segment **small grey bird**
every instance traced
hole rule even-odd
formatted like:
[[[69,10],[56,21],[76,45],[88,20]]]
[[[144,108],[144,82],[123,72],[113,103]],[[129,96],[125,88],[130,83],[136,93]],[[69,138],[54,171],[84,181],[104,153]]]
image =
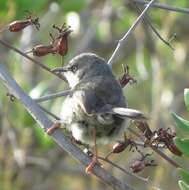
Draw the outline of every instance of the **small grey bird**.
[[[90,53],[84,53],[77,56],[70,61],[65,67],[56,70],[54,71],[63,72],[63,74],[66,78],[73,92],[71,95],[67,96],[63,104],[61,113],[61,117],[63,125],[70,131],[75,139],[88,144],[96,143],[107,143],[119,136],[123,131],[127,125],[128,118],[133,119],[145,119],[145,116],[139,111],[133,109],[127,108],[127,104],[121,86],[118,81],[113,74],[111,69],[105,60],[94,54]]]
[[[72,132],[73,137],[77,140],[79,140],[88,144],[93,143],[91,136],[93,129],[95,129],[97,143],[108,143],[111,138],[115,138],[119,136],[120,132],[123,131],[127,124],[128,118],[135,119],[144,119],[145,117],[141,112],[133,109],[127,108],[127,104],[121,87],[118,81],[113,74],[111,69],[105,60],[94,54],[90,53],[84,53],[74,58],[64,67],[59,69],[58,71],[63,73],[67,80],[70,86],[73,91],[72,95],[67,96],[63,104],[61,115],[62,122],[65,127]]]

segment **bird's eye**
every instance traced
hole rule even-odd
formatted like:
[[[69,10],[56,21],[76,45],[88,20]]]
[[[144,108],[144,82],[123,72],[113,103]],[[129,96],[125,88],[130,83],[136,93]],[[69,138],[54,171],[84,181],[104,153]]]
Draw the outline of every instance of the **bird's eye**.
[[[71,66],[70,70],[74,73],[77,71],[78,67],[76,65],[72,65],[74,66]]]

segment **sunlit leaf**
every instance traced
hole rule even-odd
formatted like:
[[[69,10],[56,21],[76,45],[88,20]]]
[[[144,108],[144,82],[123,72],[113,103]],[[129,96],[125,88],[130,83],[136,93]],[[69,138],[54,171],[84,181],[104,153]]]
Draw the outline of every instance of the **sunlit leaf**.
[[[187,108],[188,112],[189,110],[189,89],[187,87],[184,91],[184,98],[185,104]]]
[[[189,157],[189,139],[182,139],[178,137],[177,136],[174,140],[174,141],[176,145],[179,149],[185,156]]]
[[[189,133],[189,121],[186,120],[182,118],[176,114],[172,112],[172,117],[174,118],[176,125],[176,127],[183,130],[184,131]]]
[[[180,180],[179,179],[178,183],[181,190],[189,190],[189,187],[184,181]]]
[[[179,174],[184,182],[188,184],[189,184],[189,172],[183,169],[184,168],[179,168],[178,170]]]

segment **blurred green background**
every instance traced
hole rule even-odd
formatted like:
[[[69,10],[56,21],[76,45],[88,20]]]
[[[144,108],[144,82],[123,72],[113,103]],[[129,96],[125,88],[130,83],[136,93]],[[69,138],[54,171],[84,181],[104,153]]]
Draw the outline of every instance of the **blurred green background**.
[[[121,51],[113,70],[118,79],[122,73],[122,64],[129,65],[131,75],[137,79],[137,83],[126,87],[124,91],[130,107],[139,109],[148,114],[150,118],[150,125],[153,129],[163,127],[169,127],[175,130],[174,123],[169,112],[173,111],[183,116],[187,119],[188,117],[183,101],[183,90],[188,87],[189,65],[188,61],[189,55],[188,49],[189,45],[189,15],[161,10],[154,7],[149,13],[153,24],[165,39],[169,40],[176,33],[176,37],[171,43],[174,48],[174,51],[162,42],[146,24],[139,25]],[[111,189],[94,177],[86,175],[83,167],[56,145],[38,128],[36,123],[18,101],[11,102],[6,95],[7,91],[0,82],[0,189],[5,190],[55,190],[97,190]],[[49,36],[49,31],[53,33],[52,24],[61,25],[65,22],[75,31],[69,36],[69,51],[63,60],[65,64],[74,56],[83,52],[93,52],[108,60],[116,46],[119,40],[132,24],[138,15],[133,7],[125,0],[61,0],[57,1],[37,0],[30,1],[24,0],[0,0],[0,28],[2,29],[9,23],[18,19],[24,19],[26,9],[38,16],[41,24],[40,32],[33,27],[28,27],[20,33],[11,33],[6,30],[0,33],[0,37],[24,52],[29,50],[36,44],[48,44],[51,40]],[[35,65],[14,52],[0,45],[0,63],[6,65],[11,73],[24,90],[34,98],[66,89],[65,83]],[[154,153],[152,157],[156,160],[159,166],[147,168],[138,175],[149,178],[162,189],[177,189],[178,174],[174,168]],[[137,189],[154,189],[152,186],[124,174],[112,167],[105,165],[108,170],[120,179],[124,180]],[[112,157],[113,161],[128,169],[130,164],[138,155],[127,150],[123,153]],[[49,55],[42,58],[36,58],[52,69],[61,65],[61,57],[56,55]],[[59,98],[42,104],[46,108],[55,114],[59,115],[64,98]],[[189,0],[162,0],[158,2],[189,8]],[[164,152],[186,168],[189,167],[184,158],[179,158],[168,152]],[[100,155],[104,155],[111,150],[111,145],[99,148]]]

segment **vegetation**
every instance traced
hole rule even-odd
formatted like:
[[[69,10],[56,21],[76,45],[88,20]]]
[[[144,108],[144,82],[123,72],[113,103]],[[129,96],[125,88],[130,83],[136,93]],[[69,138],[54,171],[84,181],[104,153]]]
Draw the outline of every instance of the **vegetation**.
[[[130,143],[132,151],[128,148],[120,154],[112,154],[108,161],[102,162],[104,167],[115,176],[121,180],[127,181],[134,189],[151,189],[155,188],[166,189],[178,189],[185,190],[189,189],[189,169],[187,165],[189,154],[188,146],[189,142],[189,123],[188,119],[189,101],[188,78],[189,69],[188,60],[189,55],[188,46],[188,39],[189,23],[187,13],[175,12],[158,8],[150,8],[144,22],[138,25],[127,41],[122,47],[113,66],[113,70],[118,79],[123,76],[123,69],[122,65],[129,66],[130,75],[138,82],[127,86],[123,89],[128,101],[129,107],[141,110],[149,116],[148,126],[151,131],[150,142],[146,141],[149,136],[145,136],[137,126],[132,124],[130,130],[126,130],[126,137],[138,144],[143,145],[143,140],[150,146],[161,128],[169,137],[168,144],[156,138],[156,147],[151,155],[153,147],[151,147],[136,146]],[[42,57],[32,56],[36,60],[42,62],[46,67],[53,69],[67,63],[74,56],[83,52],[92,52],[104,57],[108,62],[118,42],[133,24],[143,6],[136,4],[139,9],[131,2],[126,0],[105,0],[101,1],[95,0],[91,1],[83,0],[58,0],[53,2],[44,0],[25,1],[21,0],[10,1],[0,0],[0,39],[17,48],[23,52],[27,52],[37,45],[42,44],[47,45],[52,43],[49,32],[56,38],[60,33],[52,25],[61,26],[65,21],[73,31],[68,37],[68,53],[63,57],[54,52]],[[36,122],[17,100],[12,101],[11,92],[6,96],[7,90],[0,82],[0,137],[0,189],[5,190],[27,189],[32,190],[64,189],[68,190],[111,189],[91,175],[85,175],[84,168],[65,152],[64,152],[38,127]],[[0,44],[0,64],[4,64],[25,92],[34,98],[64,90],[69,88],[66,83],[54,75],[45,71],[29,60],[7,47]],[[24,20],[28,15],[27,10],[31,12],[32,18],[39,17],[40,29],[32,25],[17,33],[8,31],[9,24],[16,20]],[[64,97],[61,97],[39,104],[59,117]],[[126,174],[110,163],[112,161],[128,171],[132,172],[133,164],[139,161],[145,165],[140,172],[131,176]],[[163,1],[159,2],[170,6],[188,8],[189,4],[188,0]],[[103,157],[109,153],[114,142],[112,144],[98,147],[99,154]],[[156,35],[150,26],[149,21],[164,40],[164,42]],[[182,155],[176,151],[171,149],[173,140]],[[159,154],[158,150],[162,151],[175,165]],[[132,131],[139,133],[138,138]],[[159,144],[165,147],[158,148]],[[154,160],[154,164],[148,164]]]

